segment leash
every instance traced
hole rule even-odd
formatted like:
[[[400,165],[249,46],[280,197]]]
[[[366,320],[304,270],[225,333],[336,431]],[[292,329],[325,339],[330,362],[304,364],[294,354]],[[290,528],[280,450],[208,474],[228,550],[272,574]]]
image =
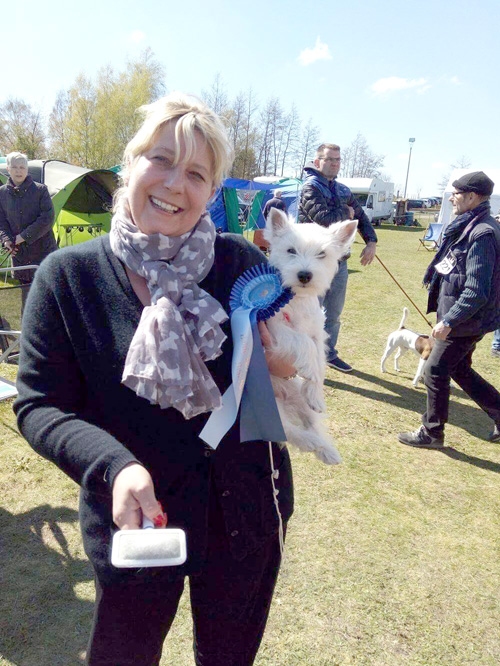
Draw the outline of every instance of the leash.
[[[8,250],[5,257],[4,258],[1,262],[0,265],[0,267],[3,267],[6,261],[10,258],[12,254],[12,250]]]
[[[430,327],[433,328],[433,326],[410,297],[395,278],[387,268],[379,257],[375,254],[376,258],[389,275],[397,285],[412,304],[418,312]]]

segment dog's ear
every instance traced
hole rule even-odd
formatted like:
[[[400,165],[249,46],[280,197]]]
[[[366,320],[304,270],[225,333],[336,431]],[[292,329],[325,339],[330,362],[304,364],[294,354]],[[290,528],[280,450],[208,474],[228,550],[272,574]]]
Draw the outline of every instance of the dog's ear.
[[[330,229],[332,233],[334,244],[350,246],[354,240],[358,224],[357,220],[345,220],[345,221],[331,225]]]
[[[286,231],[288,226],[288,219],[286,214],[282,211],[276,208],[271,208],[268,215],[266,222],[266,230],[268,230],[274,235],[278,236],[282,233]]]

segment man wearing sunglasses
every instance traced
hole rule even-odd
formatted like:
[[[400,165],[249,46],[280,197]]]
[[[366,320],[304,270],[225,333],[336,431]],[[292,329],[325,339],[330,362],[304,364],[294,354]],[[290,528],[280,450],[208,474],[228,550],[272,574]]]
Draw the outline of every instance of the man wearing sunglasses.
[[[493,429],[489,436],[490,442],[500,441],[500,393],[471,367],[473,353],[477,344],[485,334],[500,328],[500,226],[490,214],[489,199],[493,191],[494,184],[484,172],[472,172],[453,182],[454,191],[450,197],[456,217],[445,230],[442,243],[424,276],[424,283],[429,289],[428,312],[437,311],[437,323],[432,332],[435,343],[424,370],[424,379],[427,390],[427,408],[422,418],[422,425],[418,431],[399,434],[399,441],[407,445],[424,448],[442,448],[444,444],[444,427],[447,422],[451,377],[493,420]]]
[[[340,148],[338,145],[325,143],[318,147],[315,160],[305,168],[306,175],[299,205],[299,223],[316,223],[326,227],[347,219],[357,219],[359,231],[366,245],[361,254],[361,264],[365,266],[371,263],[375,257],[377,236],[365,212],[348,187],[335,181],[341,166]],[[323,299],[326,316],[325,329],[328,335],[327,365],[342,372],[351,372],[353,368],[339,357],[336,347],[340,328],[340,316],[344,307],[348,276],[347,257],[339,263],[339,269]]]

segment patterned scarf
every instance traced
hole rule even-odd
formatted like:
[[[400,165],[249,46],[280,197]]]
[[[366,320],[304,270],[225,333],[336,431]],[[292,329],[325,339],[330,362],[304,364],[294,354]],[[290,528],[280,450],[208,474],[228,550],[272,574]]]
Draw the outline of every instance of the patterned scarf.
[[[181,412],[186,419],[221,407],[221,395],[204,362],[218,357],[226,337],[219,325],[228,318],[218,301],[197,285],[208,273],[214,262],[215,229],[208,213],[204,213],[191,231],[178,237],[171,237],[160,234],[147,235],[140,232],[132,221],[127,200],[122,200],[112,220],[110,239],[112,251],[131,271],[145,278],[151,297],[151,305],[144,308],[139,325],[130,345],[121,381],[138,395],[163,408],[173,407]]]

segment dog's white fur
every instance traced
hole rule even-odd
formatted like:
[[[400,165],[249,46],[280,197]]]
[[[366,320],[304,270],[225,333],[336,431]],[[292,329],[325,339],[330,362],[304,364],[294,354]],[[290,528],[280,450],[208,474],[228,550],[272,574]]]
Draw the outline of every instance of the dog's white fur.
[[[272,339],[271,351],[278,356],[289,359],[298,372],[298,377],[287,380],[272,376],[272,382],[287,441],[304,451],[314,451],[318,458],[329,465],[342,462],[338,451],[328,439],[322,426],[320,414],[326,410],[323,395],[323,386],[326,362],[326,334],[324,330],[325,315],[318,298],[325,293],[338,269],[339,259],[348,254],[356,233],[357,221],[346,220],[326,228],[316,224],[296,224],[278,209],[271,209],[266,222],[264,237],[270,244],[269,262],[280,271],[284,285],[293,289],[294,297],[284,308],[266,322]]]
[[[381,360],[381,373],[385,372],[385,362],[390,355],[395,352],[394,365],[396,372],[400,371],[398,362],[400,357],[404,355],[408,350],[412,350],[419,358],[419,362],[416,374],[412,382],[413,386],[416,387],[423,374],[424,368],[431,350],[434,344],[434,340],[431,336],[422,335],[404,327],[405,322],[409,313],[408,309],[404,306],[402,319],[399,328],[388,336],[386,347]]]

